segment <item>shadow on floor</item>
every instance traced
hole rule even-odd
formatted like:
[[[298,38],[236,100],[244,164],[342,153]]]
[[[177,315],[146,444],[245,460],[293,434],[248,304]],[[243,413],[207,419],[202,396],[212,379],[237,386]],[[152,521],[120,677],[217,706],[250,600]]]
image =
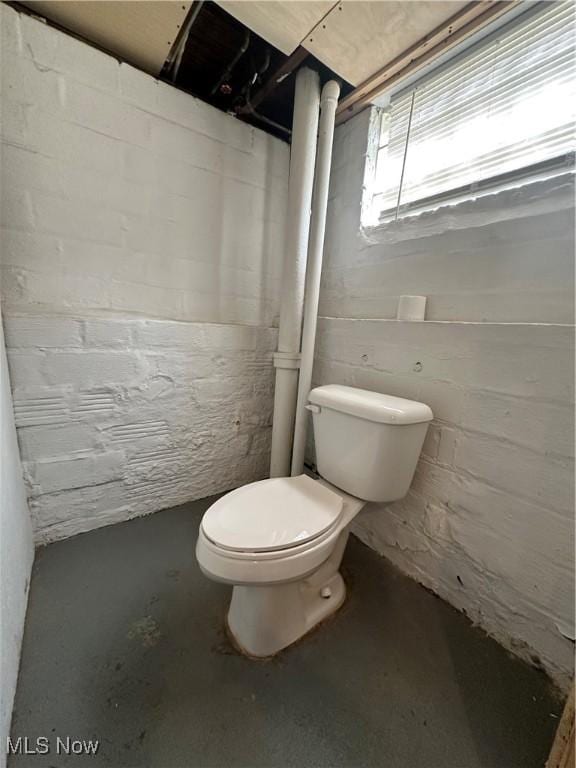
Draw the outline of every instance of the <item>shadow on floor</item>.
[[[89,533],[40,549],[35,564],[11,738],[28,737],[32,749],[38,736],[50,738],[50,754],[12,756],[9,768],[81,767],[146,768],[314,768],[539,768],[544,765],[561,709],[545,676],[514,658],[452,608],[398,572],[386,561],[351,536],[342,568],[350,595],[340,612],[317,631],[269,661],[254,662],[237,654],[222,629],[231,589],[203,578],[194,556],[197,526],[210,499]],[[99,739],[96,756],[57,754],[57,739]]]

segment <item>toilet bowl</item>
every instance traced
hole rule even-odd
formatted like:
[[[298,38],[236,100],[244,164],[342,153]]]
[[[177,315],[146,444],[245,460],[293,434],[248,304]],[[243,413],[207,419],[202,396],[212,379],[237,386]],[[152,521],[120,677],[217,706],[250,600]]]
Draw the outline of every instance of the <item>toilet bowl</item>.
[[[258,481],[234,490],[217,500],[206,512],[201,522],[196,550],[199,566],[207,578],[233,585],[232,598],[227,618],[229,632],[241,650],[254,658],[271,656],[297,640],[337,610],[345,599],[346,589],[339,571],[347,540],[350,523],[368,501],[391,501],[403,497],[408,490],[432,413],[425,404],[353,388],[330,385],[312,390],[309,397],[313,415],[318,467],[321,477],[314,479],[306,475]]]
[[[291,478],[278,478],[256,482],[231,492],[217,501],[207,512],[200,527],[196,550],[197,559],[203,573],[211,579],[235,585],[227,621],[229,630],[237,644],[246,654],[257,657],[270,656],[293,642],[340,607],[345,599],[345,585],[338,571],[348,536],[348,526],[365,503],[340,491],[323,480],[302,475]]]

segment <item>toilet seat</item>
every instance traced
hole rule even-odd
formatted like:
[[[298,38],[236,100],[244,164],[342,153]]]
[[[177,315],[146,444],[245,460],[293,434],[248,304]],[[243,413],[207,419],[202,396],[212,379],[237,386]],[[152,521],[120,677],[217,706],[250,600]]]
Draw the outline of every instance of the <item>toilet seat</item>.
[[[335,546],[335,542],[364,503],[345,494],[339,494],[326,482],[303,476],[260,481],[231,492],[220,499],[206,512],[200,526],[196,549],[197,560],[202,571],[212,579],[235,585],[270,585],[302,579],[319,567],[329,557]],[[270,502],[277,496],[269,490],[286,492],[287,485],[294,500],[306,507],[306,515],[312,510],[313,517],[321,507],[324,513],[314,518],[315,526],[306,526],[308,534],[320,530],[312,538],[288,536],[288,530],[294,531],[298,528],[284,528],[285,536],[281,547],[277,536],[274,540],[276,547],[270,547],[271,539],[264,536],[242,540],[248,548],[267,543],[268,549],[235,549],[214,541],[207,532],[224,540],[224,544],[239,540],[226,537],[228,530],[217,528],[220,523],[236,519],[232,508],[240,509],[233,500],[238,497],[241,490],[251,489],[244,500],[259,499],[258,512],[254,517],[257,522],[262,520],[271,509]],[[284,509],[284,513],[274,515],[272,519],[286,522],[293,507]],[[263,529],[269,533],[279,530],[263,525]],[[322,500],[329,506],[322,506]],[[212,513],[215,507],[217,514]]]
[[[268,553],[280,553],[297,548],[301,552],[305,545],[311,545],[337,527],[342,514],[343,498],[306,475],[296,477],[271,479],[255,482],[237,489],[225,495],[211,506],[202,519],[201,530],[207,540],[220,549],[235,553],[252,553],[259,556]]]
[[[243,552],[224,549],[210,541],[200,527],[196,548],[197,561],[202,571],[213,580],[235,585],[268,585],[299,580],[315,570],[323,563],[333,550],[335,541],[341,533],[344,526],[336,525],[333,529],[310,542],[290,548],[265,552]]]

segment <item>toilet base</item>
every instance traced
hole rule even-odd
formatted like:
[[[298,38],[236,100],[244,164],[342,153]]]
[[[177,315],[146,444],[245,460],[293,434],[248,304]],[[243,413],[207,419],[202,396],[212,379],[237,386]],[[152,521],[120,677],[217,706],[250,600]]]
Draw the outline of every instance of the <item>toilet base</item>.
[[[340,608],[345,599],[346,589],[342,577],[338,571],[349,533],[342,532],[330,557],[316,570],[301,580],[268,586],[234,586],[231,603],[227,618],[229,630],[234,640],[243,652],[252,657],[263,658],[271,656],[298,640]]]

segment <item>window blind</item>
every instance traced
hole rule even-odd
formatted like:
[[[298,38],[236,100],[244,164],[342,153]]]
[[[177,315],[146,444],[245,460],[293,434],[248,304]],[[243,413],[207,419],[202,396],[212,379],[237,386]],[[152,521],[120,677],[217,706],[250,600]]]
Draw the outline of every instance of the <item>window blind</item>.
[[[540,167],[547,161],[573,151],[575,146],[574,124],[576,99],[575,82],[575,29],[573,4],[562,0],[540,4],[515,19],[512,23],[415,85],[391,99],[389,115],[377,160],[374,201],[380,211],[394,212],[414,207],[417,202],[501,176],[529,166]]]

